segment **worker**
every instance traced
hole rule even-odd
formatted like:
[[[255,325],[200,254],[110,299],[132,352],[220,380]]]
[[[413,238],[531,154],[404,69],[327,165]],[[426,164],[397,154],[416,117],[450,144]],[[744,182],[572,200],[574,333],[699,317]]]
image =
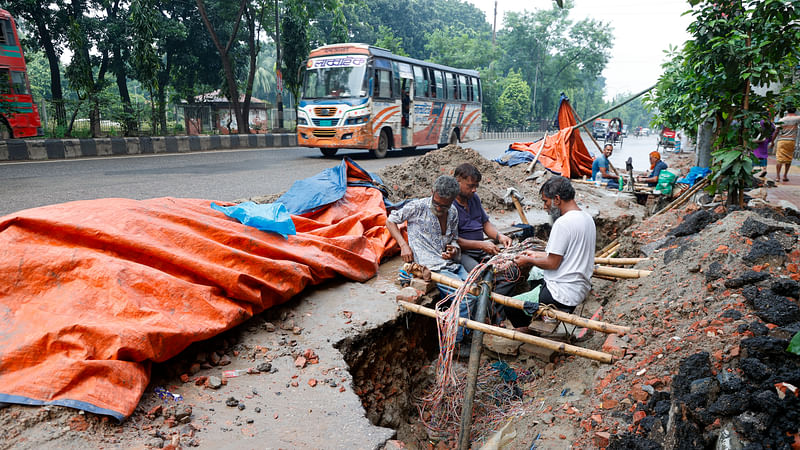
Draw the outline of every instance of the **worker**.
[[[637,176],[637,181],[646,182],[649,186],[653,187],[657,185],[659,176],[662,170],[668,169],[668,165],[661,159],[661,155],[658,151],[654,151],[649,154],[649,158],[651,166],[649,175],[645,176],[641,175]]]
[[[788,106],[785,115],[776,121],[778,126],[773,135],[773,144],[775,148],[776,166],[776,182],[789,182],[788,173],[792,163],[796,139],[798,132],[798,122],[800,122],[800,115],[796,115],[796,108],[793,106]],[[781,171],[782,166],[784,168],[782,178]]]
[[[461,263],[467,271],[470,271],[487,256],[496,255],[499,251],[498,244],[507,247],[511,244],[511,239],[499,231],[489,219],[476,192],[482,178],[480,171],[473,165],[469,163],[464,163],[455,168],[454,175],[459,184],[460,189],[455,204],[458,214],[458,243],[462,250],[461,257]],[[485,240],[483,235],[488,236],[490,240]]]
[[[569,314],[583,301],[591,288],[590,278],[593,274],[596,239],[596,229],[592,217],[578,206],[575,200],[575,191],[568,178],[555,176],[547,180],[540,189],[540,195],[546,209],[553,220],[552,229],[544,251],[523,251],[515,257],[515,263],[521,267],[537,267],[543,270],[543,278],[533,281],[531,295],[539,304],[550,305]],[[525,332],[531,318],[523,310],[506,308],[506,316],[518,330]]]
[[[458,212],[453,204],[460,190],[458,182],[454,177],[443,175],[436,179],[430,197],[410,201],[401,208],[393,211],[389,214],[386,226],[390,234],[400,246],[403,262],[416,262],[439,274],[460,280],[465,280],[469,274],[460,263],[461,253],[458,242]],[[470,318],[470,312],[474,312],[477,299],[472,295],[468,295],[460,304],[459,317]],[[438,284],[440,293],[445,296],[453,292],[452,288]],[[458,344],[464,339],[465,329],[459,326],[456,338]],[[408,242],[397,225],[407,223]],[[469,349],[465,347],[465,352]]]
[[[618,189],[619,185],[618,177],[610,173],[610,163],[609,159],[613,152],[613,144],[605,144],[602,151],[601,155],[594,159],[592,166],[592,180],[599,184],[604,184],[608,187],[615,189]]]

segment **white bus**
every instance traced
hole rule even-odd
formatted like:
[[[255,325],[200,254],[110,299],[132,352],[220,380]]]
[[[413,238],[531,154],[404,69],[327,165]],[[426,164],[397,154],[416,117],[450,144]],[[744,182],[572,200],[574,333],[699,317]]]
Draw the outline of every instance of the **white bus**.
[[[384,49],[364,44],[349,43],[324,46],[312,51],[307,61],[301,98],[298,106],[297,125],[297,145],[319,148],[325,156],[334,156],[339,148],[367,149],[377,158],[385,157],[389,149],[433,145],[442,146],[478,139],[481,131],[481,107],[482,91],[478,71],[454,68],[396,55]]]

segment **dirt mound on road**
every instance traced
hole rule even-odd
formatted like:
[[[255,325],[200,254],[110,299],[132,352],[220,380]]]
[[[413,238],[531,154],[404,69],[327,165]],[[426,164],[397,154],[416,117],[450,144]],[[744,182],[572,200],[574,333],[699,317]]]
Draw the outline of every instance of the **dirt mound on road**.
[[[422,156],[409,159],[402,164],[385,167],[378,172],[389,192],[389,199],[394,202],[405,199],[420,198],[430,196],[434,181],[441,175],[452,175],[456,167],[463,163],[471,163],[482,173],[482,179],[477,192],[485,209],[492,211],[514,208],[506,205],[503,200],[507,188],[514,187],[525,197],[527,204],[540,204],[537,186],[525,180],[528,175],[525,171],[525,165],[510,167],[502,166],[485,158],[474,149],[451,145],[440,149],[429,152]]]

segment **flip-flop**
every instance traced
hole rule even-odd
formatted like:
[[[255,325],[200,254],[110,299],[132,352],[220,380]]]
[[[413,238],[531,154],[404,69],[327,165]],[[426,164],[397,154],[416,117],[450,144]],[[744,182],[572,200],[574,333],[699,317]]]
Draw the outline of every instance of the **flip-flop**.
[[[789,182],[789,179],[785,177],[781,180],[784,182]]]

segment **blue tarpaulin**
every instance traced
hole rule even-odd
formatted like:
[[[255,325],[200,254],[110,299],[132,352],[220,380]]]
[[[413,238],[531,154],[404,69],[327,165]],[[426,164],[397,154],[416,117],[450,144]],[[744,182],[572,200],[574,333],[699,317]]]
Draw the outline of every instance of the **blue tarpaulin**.
[[[373,181],[371,183],[360,181],[350,183],[349,186],[372,186],[383,191],[382,180],[377,175],[366,171],[349,158],[343,158],[338,166],[326,169],[311,177],[296,181],[286,193],[276,200],[276,203],[283,203],[290,214],[295,215],[301,215],[337,201],[343,197],[347,188],[348,162],[351,170],[359,170]]]
[[[707,176],[712,171],[708,168],[695,166],[690,169],[688,174],[683,178],[677,180],[676,183],[687,184],[691,186],[695,184],[698,180]]]
[[[232,206],[224,207],[213,202],[209,205],[213,209],[221,212],[232,218],[239,220],[242,224],[256,228],[263,231],[280,233],[285,239],[289,235],[296,235],[296,229],[289,213],[284,205],[280,203],[262,204],[257,204],[253,202],[246,202]]]
[[[514,150],[509,148],[504,154],[497,158],[493,160],[501,165],[507,166],[511,167],[516,165],[526,163],[530,163],[534,159],[534,155],[530,152]]]

